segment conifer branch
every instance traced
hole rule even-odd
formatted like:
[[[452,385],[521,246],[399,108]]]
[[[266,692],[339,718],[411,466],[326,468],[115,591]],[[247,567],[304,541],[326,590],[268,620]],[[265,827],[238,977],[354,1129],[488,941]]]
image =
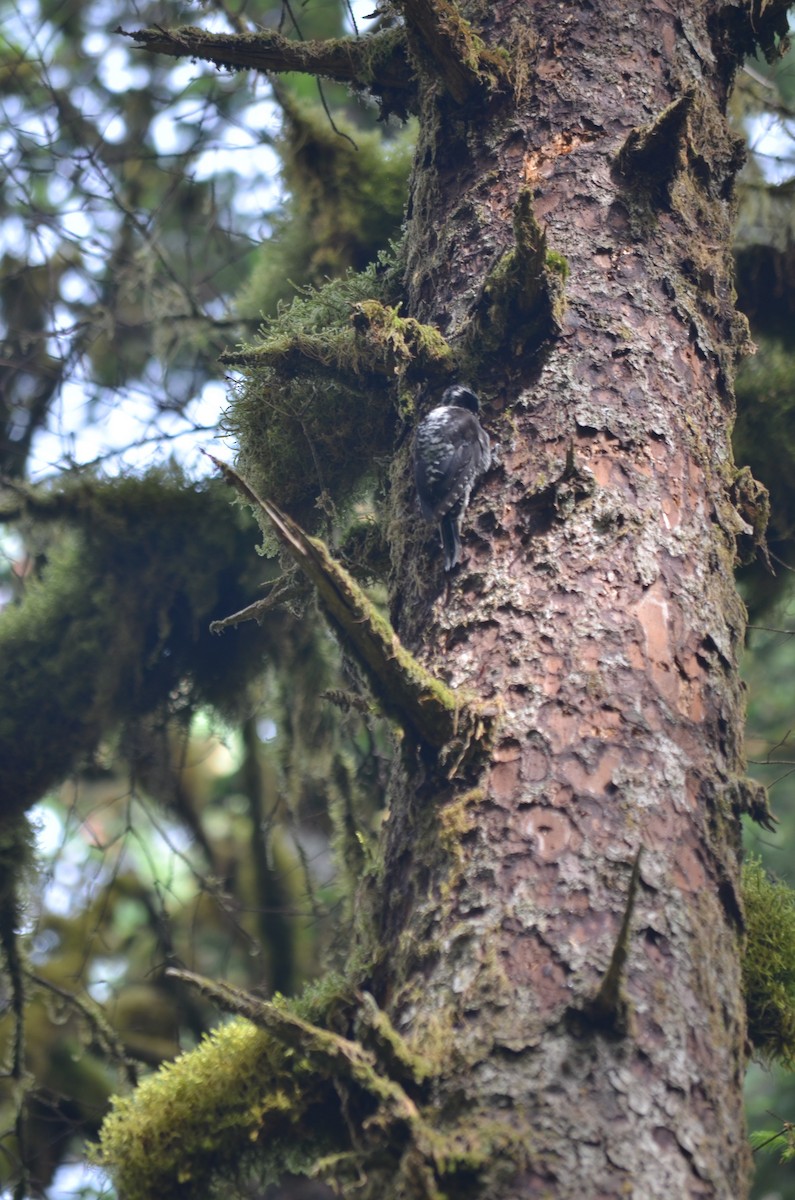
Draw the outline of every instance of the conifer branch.
[[[400,116],[404,114],[413,92],[413,76],[407,57],[403,31],[398,29],[385,31],[360,38],[345,38],[301,41],[287,38],[272,29],[243,34],[211,32],[194,26],[182,26],[169,29],[159,26],[128,32],[118,26],[114,32],[131,39],[147,52],[209,61],[219,68],[250,69],[267,73],[300,72],[365,89],[379,97],[385,97]]]
[[[271,502],[258,496],[232,468],[208,454],[230,484],[251,504],[267,515],[279,540],[315,587],[328,620],[361,665],[385,711],[421,742],[439,751],[449,747],[456,767],[469,758],[491,733],[492,719],[473,704],[464,701],[427,671],[402,645],[388,621],[376,609],[356,581],[335,561],[322,541],[309,535],[294,521]]]

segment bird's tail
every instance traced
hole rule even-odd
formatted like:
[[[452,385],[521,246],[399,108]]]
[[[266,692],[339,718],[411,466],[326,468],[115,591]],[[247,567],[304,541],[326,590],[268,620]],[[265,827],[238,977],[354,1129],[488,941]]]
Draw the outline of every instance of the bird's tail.
[[[460,517],[448,512],[442,519],[440,525],[442,546],[444,551],[444,568],[447,573],[461,561],[462,553],[459,527]]]

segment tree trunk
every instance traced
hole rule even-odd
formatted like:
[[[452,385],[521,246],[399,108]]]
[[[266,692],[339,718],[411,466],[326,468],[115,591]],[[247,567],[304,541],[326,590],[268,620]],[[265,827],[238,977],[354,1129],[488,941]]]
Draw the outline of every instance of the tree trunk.
[[[501,0],[478,27],[487,44],[517,51],[519,106],[493,98],[455,102],[421,74],[421,133],[410,208],[407,290],[409,315],[439,326],[453,345],[480,303],[495,261],[513,246],[515,213],[528,189],[548,247],[569,264],[559,334],[539,354],[510,338],[482,378],[461,379],[482,394],[484,424],[502,445],[502,464],[482,481],[464,524],[465,563],[445,582],[435,539],[415,519],[406,448],[394,473],[407,522],[394,544],[393,614],[402,639],[436,675],[493,707],[498,733],[484,772],[445,778],[434,763],[407,751],[391,797],[386,867],[375,918],[385,956],[372,986],[411,1044],[437,1059],[439,1125],[462,1150],[458,1196],[518,1197],[742,1197],[749,1163],[740,1101],[746,1034],[739,965],[743,925],[738,889],[739,823],[731,801],[741,769],[743,706],[737,663],[745,617],[732,580],[736,536],[742,525],[731,503],[732,368],[745,343],[745,326],[734,310],[730,254],[733,178],[742,157],[723,115],[736,50],[718,3],[667,4],[623,0],[583,6]],[[635,904],[630,901],[631,865],[643,847]],[[379,1183],[382,1195],[411,1195],[403,1181]]]

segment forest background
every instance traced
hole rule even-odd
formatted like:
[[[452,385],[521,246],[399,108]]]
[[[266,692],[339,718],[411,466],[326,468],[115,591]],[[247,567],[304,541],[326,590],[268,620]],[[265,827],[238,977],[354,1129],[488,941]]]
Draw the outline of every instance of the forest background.
[[[15,1080],[0,1093],[0,1182],[12,1190],[22,1178],[51,1197],[108,1195],[109,1181],[85,1162],[85,1142],[96,1137],[111,1095],[197,1041],[219,1019],[215,1009],[165,970],[174,963],[249,988],[293,994],[341,955],[349,927],[352,886],[378,827],[393,736],[383,721],[351,705],[350,671],[318,616],[303,604],[212,636],[206,626],[244,608],[276,574],[272,561],[255,555],[260,530],[213,479],[204,449],[232,461],[236,435],[225,413],[237,376],[218,356],[243,341],[303,289],[366,267],[400,237],[413,144],[412,121],[379,121],[376,108],[336,84],[294,75],[267,78],[144,53],[116,29],[188,23],[219,31],[271,26],[292,40],[358,35],[375,27],[368,6],[315,0],[277,6],[158,6],[27,0],[0,8],[0,162],[0,377],[3,603],[12,607],[46,561],[57,560],[66,580],[75,562],[70,534],[98,481],[114,481],[105,529],[93,529],[98,564],[110,544],[140,548],[113,603],[123,608],[187,575],[202,630],[161,630],[173,692],[167,711],[128,713],[79,767],[70,764],[69,732],[42,725],[41,759],[70,766],[68,783],[51,787],[31,815],[35,836],[25,908],[28,1079],[22,1100]],[[735,246],[739,299],[758,349],[740,368],[735,453],[771,491],[770,553],[775,576],[756,563],[740,572],[751,625],[744,669],[749,691],[748,746],[752,774],[767,784],[779,825],[774,835],[749,826],[747,844],[775,874],[795,886],[792,730],[795,722],[795,545],[795,58],[791,51],[771,65],[755,60],[740,74],[732,102],[734,127],[748,139]],[[795,1119],[792,1073],[755,1063],[748,1073],[749,1127],[766,1130]],[[795,1198],[795,1166],[760,1152],[754,1197]],[[63,628],[40,651],[42,669],[63,667]],[[10,994],[0,1029],[10,1055],[15,1029]],[[366,538],[371,499],[364,490],[353,515]],[[361,861],[351,858],[349,831],[362,830]],[[341,542],[343,533],[330,502],[324,517]],[[184,684],[181,654],[200,664]],[[72,704],[81,707],[83,680],[74,678]]]

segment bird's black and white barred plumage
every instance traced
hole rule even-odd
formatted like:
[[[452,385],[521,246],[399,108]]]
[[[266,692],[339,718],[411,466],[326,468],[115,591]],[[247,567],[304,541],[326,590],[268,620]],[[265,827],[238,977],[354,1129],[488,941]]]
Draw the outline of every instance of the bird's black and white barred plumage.
[[[459,384],[446,388],[439,404],[424,417],[417,429],[414,446],[414,475],[422,513],[427,521],[439,524],[445,560],[445,571],[450,571],[461,559],[460,537],[462,520],[475,482],[491,466],[491,450],[489,438],[478,420],[479,404],[477,396],[469,389]]]

